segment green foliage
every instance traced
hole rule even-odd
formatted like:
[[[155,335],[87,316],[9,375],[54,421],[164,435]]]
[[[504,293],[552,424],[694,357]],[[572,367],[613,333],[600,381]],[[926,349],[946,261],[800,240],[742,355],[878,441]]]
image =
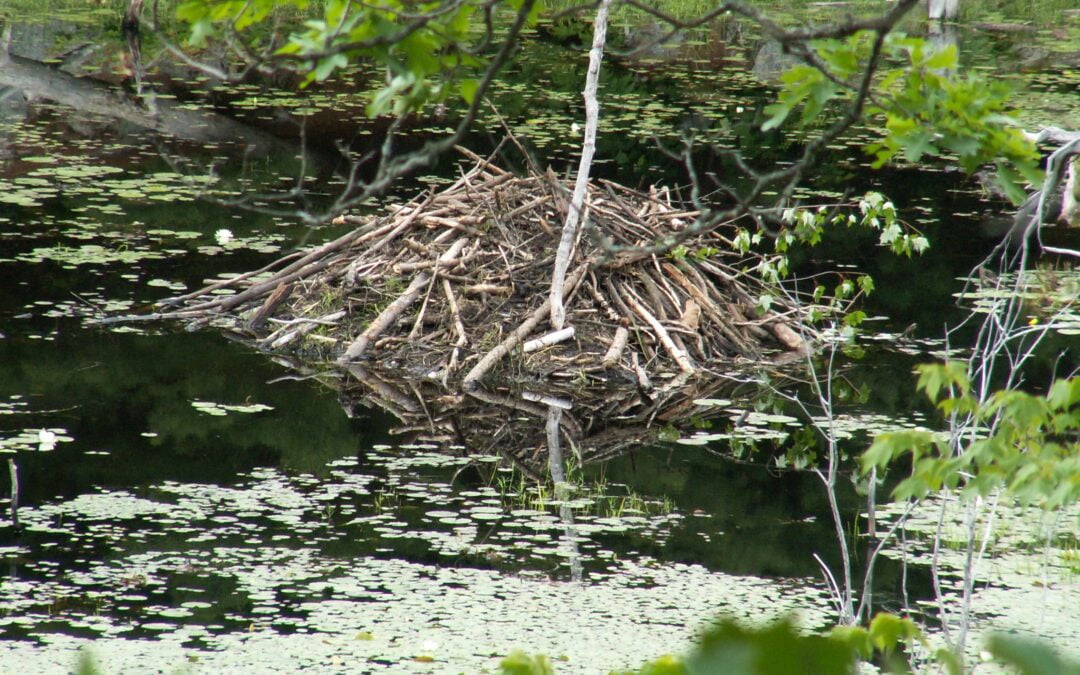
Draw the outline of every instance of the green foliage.
[[[1038,640],[1011,635],[995,634],[989,638],[987,647],[990,653],[999,661],[1014,668],[1021,675],[1080,675],[1080,663],[1066,661],[1050,646]]]
[[[484,63],[475,53],[473,22],[485,3],[467,0],[451,3],[435,1],[419,3],[391,0],[373,4],[339,0],[311,3],[307,0],[186,0],[177,8],[177,16],[190,25],[189,43],[196,47],[227,36],[255,55],[273,47],[272,58],[291,65],[304,75],[302,86],[326,80],[351,64],[361,61],[372,62],[387,72],[387,84],[373,97],[366,111],[372,116],[413,112],[428,103],[457,95],[471,105],[480,84],[473,76]],[[286,38],[266,35],[268,18],[290,12],[310,17],[301,22],[293,21],[291,31]],[[507,0],[505,6],[518,12],[524,0]],[[530,20],[534,23],[542,3],[532,5]]]
[[[857,202],[857,208],[833,213],[824,207],[786,209],[781,213],[780,226],[773,239],[774,254],[760,257],[755,269],[758,275],[769,284],[777,284],[790,273],[789,254],[796,245],[814,246],[820,243],[825,226],[863,227],[879,232],[879,244],[888,247],[892,252],[909,257],[922,253],[929,248],[929,242],[922,234],[900,219],[893,203],[881,193],[869,192]],[[813,292],[810,318],[817,321],[828,316],[842,315],[844,326],[852,330],[866,319],[865,313],[852,309],[855,302],[870,295],[876,288],[871,276],[861,275],[852,278],[842,277],[831,291],[821,284]],[[745,228],[738,228],[732,240],[733,249],[745,254],[763,242],[766,237],[762,231],[752,233]],[[757,309],[764,314],[771,305],[774,296],[763,293],[757,300]],[[671,252],[673,257],[682,258],[689,253],[684,247]],[[698,259],[711,255],[713,251],[700,249],[693,254]]]
[[[721,673],[756,675],[786,675],[790,673],[808,673],[836,674],[853,672],[856,661],[856,651],[843,641],[820,635],[806,635],[798,633],[789,621],[780,621],[763,628],[747,628],[732,620],[724,620],[706,631],[700,638],[697,646],[686,658],[680,659],[669,655],[648,663],[636,671],[624,671],[619,675],[691,675]]]
[[[797,672],[807,674],[817,673],[828,674],[852,672],[856,661],[855,652],[842,642],[818,635],[800,635],[788,621],[781,621],[761,629],[746,628],[733,621],[724,621],[708,631],[702,636],[698,646],[685,660],[686,672],[691,674],[720,673],[754,673],[760,675],[784,675]]]
[[[1025,194],[1018,184],[1022,178],[1032,183],[1042,183],[1037,150],[1018,127],[1007,105],[1012,92],[1010,85],[988,79],[976,73],[956,74],[958,62],[955,46],[937,50],[923,39],[890,33],[881,48],[885,61],[902,64],[876,73],[865,112],[880,119],[884,128],[883,139],[866,147],[867,152],[875,156],[874,167],[880,167],[898,155],[915,164],[925,156],[951,156],[965,172],[972,172],[990,162],[996,165],[1000,184],[1013,201],[1020,202]],[[809,123],[820,115],[831,101],[851,99],[858,88],[857,81],[870,57],[876,33],[861,32],[845,40],[820,40],[812,46],[827,72],[803,64],[785,72],[777,101],[765,110],[772,116],[762,125],[765,131],[780,126],[798,108],[803,124]]]
[[[548,657],[544,655],[531,655],[521,651],[514,651],[500,662],[499,669],[500,675],[554,675],[554,670]]]
[[[934,51],[921,39],[900,36],[889,40],[890,46],[908,55],[908,67],[886,73],[882,87],[891,95],[887,104],[870,107],[870,113],[883,115],[887,134],[882,142],[866,148],[876,156],[875,166],[881,166],[901,151],[909,162],[918,162],[923,154],[939,155],[947,153],[955,157],[961,168],[969,174],[988,162],[997,164],[999,182],[1017,204],[1026,196],[1017,183],[1020,174],[1031,183],[1041,183],[1042,175],[1038,168],[1038,153],[1033,143],[1026,138],[1009,112],[1008,103],[1013,91],[1009,85],[970,73],[962,76],[952,73],[959,63],[955,47]]]
[[[786,675],[793,673],[838,675],[857,672],[858,663],[876,663],[883,672],[909,673],[912,667],[906,655],[916,645],[921,646],[940,672],[958,675],[965,671],[958,655],[944,648],[934,649],[921,630],[912,620],[887,613],[879,613],[867,627],[853,626],[836,627],[826,635],[802,634],[786,619],[761,628],[750,628],[732,620],[724,620],[703,633],[694,649],[685,657],[666,655],[645,664],[637,670],[612,671],[612,675],[712,675],[718,673],[737,675]],[[1037,640],[995,634],[988,642],[988,649],[999,662],[1017,668],[1022,675],[1080,675],[1077,665],[1066,662],[1048,645]],[[515,652],[501,662],[501,675],[548,675],[554,672],[549,661],[544,657]]]
[[[964,440],[962,446],[955,448],[945,440],[925,431],[903,431],[880,434],[861,458],[863,469],[884,468],[904,456],[910,455],[912,467],[910,476],[898,484],[893,493],[897,499],[922,498],[943,488],[958,490],[966,496],[985,495],[997,488],[1003,488],[1023,504],[1040,506],[1045,509],[1061,509],[1080,500],[1080,445],[1076,440],[1080,431],[1080,377],[1056,380],[1046,395],[1040,396],[1014,390],[995,391],[980,404],[960,363],[920,365],[918,385],[943,414],[969,416],[980,432]]]
[[[782,620],[762,628],[749,628],[731,620],[724,620],[706,631],[690,654],[685,657],[666,655],[645,664],[637,670],[612,671],[612,675],[712,675],[718,673],[734,675],[786,675],[793,673],[836,675],[855,672],[859,662],[876,662],[884,672],[911,673],[911,666],[903,650],[909,650],[917,644],[923,647],[942,672],[957,675],[965,671],[958,655],[944,648],[934,650],[921,630],[912,620],[887,613],[878,613],[867,627],[845,626],[835,628],[827,635],[809,635],[798,633],[789,621]],[[987,648],[998,663],[1013,667],[1022,675],[1080,675],[1080,664],[1066,661],[1049,645],[1036,639],[996,634],[988,639]],[[500,662],[500,675],[553,675],[554,671],[548,657],[516,651]]]
[[[903,646],[909,649],[917,643],[930,650],[930,645],[921,630],[912,620],[889,613],[878,613],[867,628],[859,626],[838,626],[830,632],[829,637],[846,645],[863,661],[871,661],[876,655],[889,672],[910,672],[910,665],[899,648]],[[931,652],[933,658],[944,670],[952,675],[959,675],[962,671],[962,666],[958,658],[946,648]]]
[[[72,672],[76,675],[101,675],[102,671],[94,655],[88,649],[84,648],[80,650],[77,663]]]

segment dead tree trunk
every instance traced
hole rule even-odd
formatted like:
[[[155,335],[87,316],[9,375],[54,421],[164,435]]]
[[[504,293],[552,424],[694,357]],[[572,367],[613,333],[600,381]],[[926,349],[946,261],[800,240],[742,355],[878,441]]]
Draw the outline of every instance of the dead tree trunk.
[[[556,330],[564,329],[565,311],[563,300],[565,279],[574,247],[583,210],[594,151],[598,114],[597,92],[600,66],[606,41],[607,15],[610,0],[602,0],[597,12],[584,93],[586,120],[581,158],[573,195],[569,205],[554,265],[550,293],[551,326]]]
[[[959,0],[929,0],[928,7],[928,18],[932,20],[954,20],[958,14]]]

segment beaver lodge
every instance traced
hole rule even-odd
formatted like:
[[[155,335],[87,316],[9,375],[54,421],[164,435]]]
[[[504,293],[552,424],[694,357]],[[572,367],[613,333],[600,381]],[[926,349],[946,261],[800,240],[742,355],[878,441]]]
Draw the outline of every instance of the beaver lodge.
[[[687,226],[699,215],[676,204],[667,188],[653,188],[646,194],[603,180],[589,186],[584,213],[587,225],[575,246],[565,285],[566,329],[554,333],[548,325],[550,278],[572,188],[549,172],[517,176],[463,150],[473,162],[452,184],[370,217],[342,217],[356,229],[313,250],[292,253],[259,270],[243,274],[169,301],[171,308],[160,316],[222,326],[265,351],[289,356],[294,367],[320,375],[353,403],[374,404],[394,414],[411,440],[463,445],[471,451],[496,448],[538,453],[544,444],[543,420],[548,406],[564,408],[561,426],[575,449],[593,459],[656,436],[655,428],[702,413],[693,400],[730,392],[738,367],[768,363],[786,355],[802,354],[810,329],[798,325],[802,310],[780,297],[764,315],[755,306],[765,288],[752,272],[759,259],[735,253],[731,241],[719,232],[702,233],[684,243],[689,251],[708,250],[708,256],[649,255],[635,251]]]

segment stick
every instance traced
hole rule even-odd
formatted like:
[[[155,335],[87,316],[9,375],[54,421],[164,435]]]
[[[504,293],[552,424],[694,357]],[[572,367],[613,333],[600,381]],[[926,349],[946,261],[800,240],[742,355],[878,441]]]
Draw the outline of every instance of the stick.
[[[488,160],[481,157],[469,149],[463,146],[458,145],[454,148],[476,163],[476,168],[484,167],[497,175],[504,175],[509,173]]]
[[[14,528],[19,528],[19,518],[18,514],[19,496],[19,482],[18,469],[14,458],[8,458],[8,462],[11,487],[10,512]]]
[[[378,396],[369,398],[379,404],[396,416],[403,420],[407,416],[403,411],[414,414],[419,414],[422,410],[420,406],[405,393],[393,385],[382,380],[359,364],[348,364],[347,369],[351,375],[375,392]]]
[[[409,335],[409,339],[415,339],[421,331],[424,318],[434,284],[437,278],[435,275],[430,277],[430,282],[423,302],[419,311],[413,327]],[[463,237],[455,241],[453,245],[442,254],[435,263],[441,264],[457,258],[457,257],[468,243],[468,239]]]
[[[677,346],[668,332],[653,315],[629,293],[624,300],[650,325],[665,348],[678,365],[682,371],[688,374],[696,372],[688,357]]]
[[[332,261],[327,255],[346,246],[360,243],[379,234],[393,225],[387,224],[368,232],[363,227],[352,231],[305,254],[298,260],[274,274],[271,278],[238,294],[205,302],[189,307],[185,311],[201,310],[207,311],[221,304],[223,310],[227,310],[240,304],[251,297],[257,297],[270,288],[275,288],[280,283],[286,283],[323,269]],[[167,301],[173,303],[201,296],[211,291],[229,286],[238,281],[257,273],[257,271],[208,286],[198,291]],[[306,266],[314,261],[319,261],[303,274],[298,273]]]
[[[490,393],[479,386],[468,392],[470,396],[486,403],[521,411],[539,418],[544,418],[547,413],[547,407],[524,401],[515,396]],[[560,421],[561,426],[566,429],[571,438],[581,438],[584,433],[580,424],[572,415],[566,414]]]
[[[640,390],[646,394],[652,390],[652,385],[645,370],[640,366],[637,352],[631,352],[632,368],[636,376]]]
[[[561,330],[555,331],[535,339],[527,341],[523,345],[523,351],[527,353],[541,349],[541,348],[556,344],[572,338],[575,333],[575,327],[571,326]]]
[[[304,257],[305,255],[303,251],[298,251],[277,259],[261,268],[245,273],[237,275],[221,281],[212,283],[200,289],[187,294],[164,300],[158,304],[177,304],[190,299],[204,295],[216,290],[230,286],[241,281],[268,271],[295,258]]]
[[[606,353],[601,362],[602,367],[606,369],[610,368],[619,362],[628,340],[629,332],[627,328],[623,326],[619,326],[616,331],[613,341]]]
[[[291,295],[293,288],[293,284],[289,284],[281,283],[267,298],[248,323],[248,328],[252,330],[256,330],[262,326],[270,315]]]
[[[286,331],[277,338],[278,332],[265,339],[259,346],[264,346],[268,343],[269,348],[273,350],[280,349],[298,338],[303,336],[322,325],[336,325],[337,320],[345,316],[345,310],[340,310],[319,319],[308,319],[304,318],[295,320],[299,325]]]
[[[595,145],[599,108],[597,93],[600,68],[606,40],[607,18],[610,0],[601,0],[595,18],[592,46],[589,53],[589,62],[584,93],[586,120],[582,150],[574,191],[567,214],[559,244],[551,284],[549,299],[552,328],[562,330],[565,322],[565,310],[563,303],[565,279],[584,206]]]
[[[804,352],[806,348],[806,344],[802,337],[793,330],[783,321],[777,319],[767,323],[766,325],[780,343],[788,349],[792,351]]]
[[[446,297],[455,331],[458,337],[455,343],[456,348],[465,346],[468,342],[465,328],[460,315],[460,311],[450,281],[442,277],[441,282],[444,293]],[[451,366],[456,362],[457,350],[454,350],[451,360]]]
[[[415,302],[420,292],[429,282],[431,278],[425,271],[415,277],[405,292],[396,299],[374,319],[368,327],[347,349],[337,360],[337,364],[344,365],[362,355],[366,350],[369,344],[396,321],[403,311]]]
[[[489,294],[510,296],[513,292],[513,288],[509,286],[502,286],[491,284],[476,284],[463,288],[465,294],[470,295]]]
[[[747,339],[744,332],[739,331],[732,321],[728,318],[723,309],[709,295],[714,294],[721,298],[719,291],[696,269],[683,261],[680,265],[680,270],[694,276],[699,284],[695,286],[688,278],[686,288],[689,293],[691,288],[695,288],[699,295],[693,295],[720,329],[721,333],[730,343],[733,350],[747,356],[756,357],[759,351]],[[707,289],[710,293],[702,295],[702,288]]]
[[[501,359],[514,347],[536,328],[550,311],[550,295],[522,324],[498,345],[487,353],[469,372],[462,381],[463,390],[470,391],[476,388],[481,378]],[[567,279],[567,285],[573,287],[581,280],[588,268],[588,263],[582,263]]]
[[[558,408],[564,410],[571,410],[573,406],[572,401],[565,398],[552,396],[535,392],[525,391],[522,394],[522,398],[528,401],[543,403],[548,406]]]

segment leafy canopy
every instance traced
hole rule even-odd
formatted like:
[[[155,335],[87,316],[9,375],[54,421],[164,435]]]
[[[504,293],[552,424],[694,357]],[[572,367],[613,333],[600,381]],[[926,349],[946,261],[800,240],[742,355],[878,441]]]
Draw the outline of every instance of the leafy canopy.
[[[870,87],[866,112],[881,124],[882,138],[864,149],[873,156],[875,169],[899,156],[915,164],[927,156],[952,158],[969,174],[985,164],[995,164],[999,182],[1012,201],[1019,203],[1026,196],[1019,183],[1022,178],[1034,184],[1042,183],[1038,152],[1010,113],[1009,104],[1012,88],[1006,83],[990,80],[976,73],[958,74],[958,55],[954,46],[937,49],[923,39],[894,33],[887,35],[880,50],[884,63],[892,65],[878,70]],[[876,33],[862,31],[845,40],[830,39],[813,42],[813,50],[824,70],[803,64],[785,71],[777,101],[765,109],[771,116],[763,125],[764,131],[778,127],[797,109],[803,124],[809,124],[825,112],[829,102],[854,99],[858,90],[857,82],[871,56]]]

